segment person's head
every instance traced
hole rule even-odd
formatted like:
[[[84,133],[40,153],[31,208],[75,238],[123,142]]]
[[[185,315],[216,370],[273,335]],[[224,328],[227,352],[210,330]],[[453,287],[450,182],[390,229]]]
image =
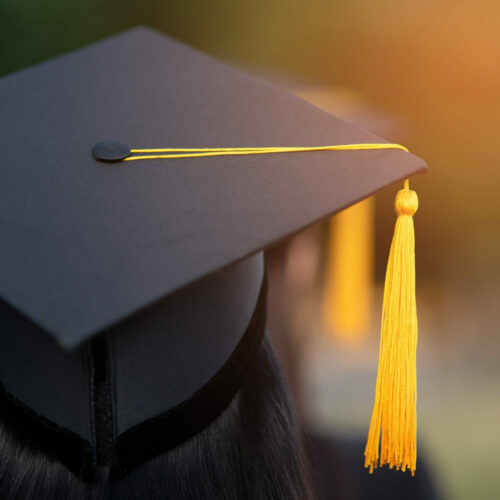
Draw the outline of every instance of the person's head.
[[[262,254],[258,254],[186,287],[76,349],[68,351],[39,331],[6,306],[0,307],[0,316],[5,332],[0,350],[0,416],[0,498],[96,498],[162,498],[183,499],[194,498],[303,499],[308,497],[307,477],[300,432],[284,379],[265,331],[266,287]]]
[[[277,498],[302,500],[310,496],[306,462],[303,454],[300,431],[286,386],[269,340],[266,335],[240,389],[225,411],[209,426],[179,446],[146,462],[122,478],[110,480],[106,468],[91,482],[83,482],[59,462],[20,438],[3,421],[0,427],[0,498],[36,498],[40,500],[64,498],[79,499],[146,499],[151,498],[188,499],[273,499]]]

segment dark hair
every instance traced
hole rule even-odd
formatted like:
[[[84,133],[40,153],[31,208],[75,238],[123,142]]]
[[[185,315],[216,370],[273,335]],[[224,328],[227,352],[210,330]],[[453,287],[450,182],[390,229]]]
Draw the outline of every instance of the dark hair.
[[[303,500],[311,497],[300,431],[285,383],[269,340],[265,338],[239,392],[222,415],[207,428],[177,448],[151,460],[121,479],[109,480],[107,471],[102,471],[102,477],[91,483],[84,483],[57,461],[15,436],[4,423],[0,423],[0,496],[1,500],[35,498],[40,500],[59,499],[147,499],[166,498],[175,500],[194,499],[292,499]]]

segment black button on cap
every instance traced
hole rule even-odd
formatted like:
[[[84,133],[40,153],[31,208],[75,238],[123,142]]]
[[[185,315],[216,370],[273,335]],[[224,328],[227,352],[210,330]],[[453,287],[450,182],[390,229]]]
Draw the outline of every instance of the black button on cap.
[[[131,148],[126,144],[121,142],[113,141],[103,141],[94,145],[92,152],[93,155],[96,160],[107,162],[117,162],[127,157],[131,154]]]

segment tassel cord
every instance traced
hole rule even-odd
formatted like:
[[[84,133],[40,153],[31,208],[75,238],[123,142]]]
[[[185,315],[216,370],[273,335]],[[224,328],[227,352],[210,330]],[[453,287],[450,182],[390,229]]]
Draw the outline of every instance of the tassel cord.
[[[121,161],[127,161],[153,159],[171,159],[222,156],[247,155],[281,153],[324,151],[342,151],[365,150],[376,150],[399,149],[408,152],[408,149],[401,145],[390,143],[361,143],[356,144],[317,146],[300,146],[296,147],[292,146],[253,147],[189,148],[159,148],[139,149],[135,148],[130,150],[131,156],[126,157]]]

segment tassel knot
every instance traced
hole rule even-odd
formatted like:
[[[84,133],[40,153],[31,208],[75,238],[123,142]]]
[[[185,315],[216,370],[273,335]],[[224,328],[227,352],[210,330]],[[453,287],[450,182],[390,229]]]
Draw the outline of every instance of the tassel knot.
[[[398,215],[404,215],[413,216],[417,212],[418,208],[418,197],[416,192],[405,187],[405,189],[400,190],[397,194],[395,202],[395,210]]]

